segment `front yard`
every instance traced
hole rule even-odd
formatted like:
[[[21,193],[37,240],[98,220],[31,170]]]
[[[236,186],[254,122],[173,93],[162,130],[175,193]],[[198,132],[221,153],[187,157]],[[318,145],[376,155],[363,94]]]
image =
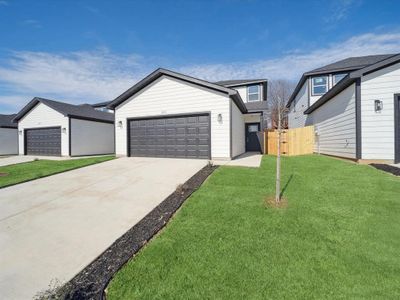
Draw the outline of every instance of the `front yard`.
[[[289,207],[282,209],[267,208],[264,204],[264,198],[273,194],[275,162],[274,157],[264,157],[261,169],[220,167],[196,193],[188,200],[163,232],[154,239],[116,275],[107,289],[108,299],[285,299],[368,298],[392,299],[400,297],[400,179],[367,166],[358,165],[322,156],[304,156],[283,159],[283,177],[282,184],[285,188],[284,196],[288,199]]]
[[[23,163],[0,167],[0,188],[47,176],[67,171],[102,162],[115,158],[112,156],[100,156],[98,157],[94,157],[78,159],[60,160],[39,160]]]

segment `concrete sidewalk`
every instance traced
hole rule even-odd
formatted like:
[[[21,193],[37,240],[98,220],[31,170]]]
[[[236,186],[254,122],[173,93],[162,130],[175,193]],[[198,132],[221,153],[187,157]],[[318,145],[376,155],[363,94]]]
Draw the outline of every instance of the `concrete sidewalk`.
[[[69,280],[92,261],[116,240],[173,192],[179,184],[183,183],[209,162],[202,160],[152,158],[121,158],[21,184],[0,190],[0,293],[2,299],[30,299],[38,292],[46,289],[52,280],[56,279],[64,282]]]
[[[247,167],[260,167],[262,158],[262,154],[258,152],[247,152],[243,154],[232,160],[228,160],[224,161],[225,160],[217,161],[213,161],[213,164],[216,165],[238,166]]]

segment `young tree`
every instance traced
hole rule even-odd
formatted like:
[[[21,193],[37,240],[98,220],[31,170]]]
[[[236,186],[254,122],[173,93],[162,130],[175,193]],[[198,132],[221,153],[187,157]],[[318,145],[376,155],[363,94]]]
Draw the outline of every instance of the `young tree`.
[[[287,127],[287,110],[286,105],[289,99],[294,87],[293,83],[289,81],[285,80],[277,80],[269,82],[269,95],[268,99],[270,116],[272,127],[277,129],[278,135],[278,139],[276,167],[276,187],[275,200],[276,204],[279,204],[281,200],[281,155],[282,129]]]

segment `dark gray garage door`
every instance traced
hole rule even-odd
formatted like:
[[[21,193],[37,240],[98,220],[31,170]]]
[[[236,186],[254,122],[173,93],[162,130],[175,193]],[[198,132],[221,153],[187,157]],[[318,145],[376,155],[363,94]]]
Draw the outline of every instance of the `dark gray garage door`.
[[[25,153],[28,155],[33,155],[56,156],[61,156],[61,127],[48,127],[50,128],[30,129],[25,129]]]
[[[128,124],[128,148],[130,156],[153,157],[191,158],[199,158],[206,159],[210,158],[210,117],[207,113],[200,115],[181,116],[171,117],[165,117],[146,119],[138,119],[130,120]]]

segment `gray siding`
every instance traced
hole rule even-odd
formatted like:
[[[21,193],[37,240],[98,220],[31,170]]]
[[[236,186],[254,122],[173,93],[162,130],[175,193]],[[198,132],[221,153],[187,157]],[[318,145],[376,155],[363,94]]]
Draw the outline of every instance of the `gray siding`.
[[[290,108],[288,116],[289,128],[296,128],[303,127],[309,125],[310,121],[310,117],[304,114],[304,112],[308,107],[309,98],[308,85],[308,80],[303,85],[293,102]]]
[[[356,129],[355,106],[355,84],[353,84],[319,108],[312,112],[311,116],[317,133],[315,144],[315,152],[325,154],[351,158],[356,158]]]
[[[9,155],[18,154],[18,131],[17,129],[7,128],[0,128],[0,155]]]
[[[104,123],[99,122],[76,119],[71,118],[71,156],[93,155],[102,154],[109,154],[114,153],[114,124]]]

